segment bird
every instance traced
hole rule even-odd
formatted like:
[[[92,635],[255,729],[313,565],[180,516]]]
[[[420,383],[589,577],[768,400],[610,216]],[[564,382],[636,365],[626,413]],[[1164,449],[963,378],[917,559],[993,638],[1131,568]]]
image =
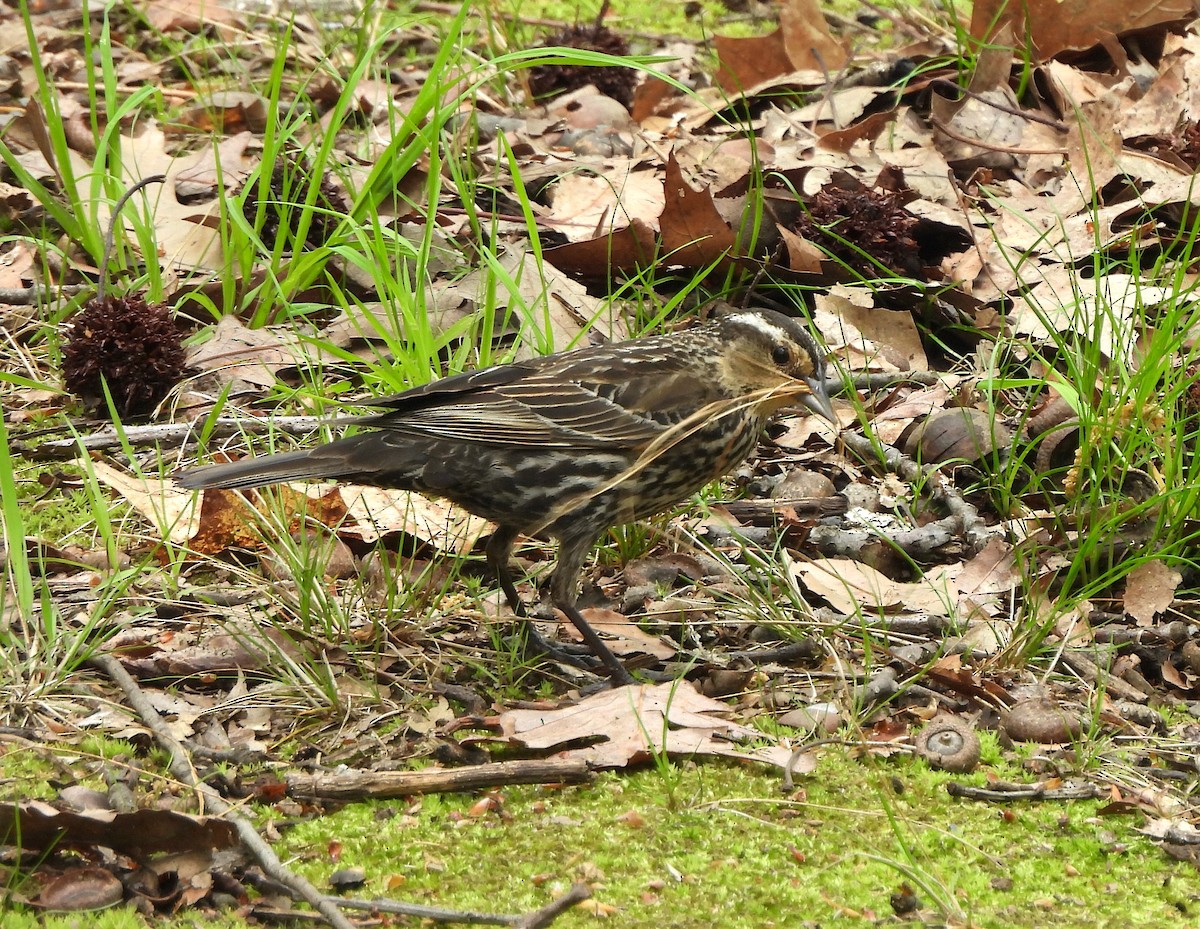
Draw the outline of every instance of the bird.
[[[183,489],[248,489],[281,482],[335,480],[417,492],[446,499],[497,525],[485,548],[488,565],[517,616],[528,617],[513,580],[510,561],[518,537],[545,534],[558,541],[557,561],[549,585],[550,601],[573,623],[613,684],[630,684],[634,679],[577,609],[579,578],[595,541],[612,527],[648,518],[684,501],[749,458],[773,414],[797,404],[837,425],[826,382],[824,355],[811,333],[796,319],[770,309],[739,309],[723,304],[704,322],[686,329],[593,346],[472,370],[365,402],[378,413],[335,419],[331,423],[369,428],[315,447],[179,471],[173,476]]]

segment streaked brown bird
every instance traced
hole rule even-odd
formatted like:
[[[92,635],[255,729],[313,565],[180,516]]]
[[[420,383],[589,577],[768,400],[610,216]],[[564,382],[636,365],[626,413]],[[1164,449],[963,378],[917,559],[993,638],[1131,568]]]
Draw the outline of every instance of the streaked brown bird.
[[[510,558],[517,536],[545,533],[559,540],[558,561],[550,583],[551,602],[569,618],[617,683],[633,679],[576,608],[578,579],[590,549],[601,534],[613,526],[647,518],[683,500],[749,457],[772,413],[797,403],[833,422],[822,354],[812,336],[796,321],[772,310],[728,310],[721,316],[685,331],[576,350],[460,374],[370,402],[383,413],[334,421],[375,428],[315,448],[188,470],[175,475],[181,487],[241,489],[288,481],[335,479],[441,496],[498,525],[486,548],[487,559],[511,607],[526,616],[511,575]]]

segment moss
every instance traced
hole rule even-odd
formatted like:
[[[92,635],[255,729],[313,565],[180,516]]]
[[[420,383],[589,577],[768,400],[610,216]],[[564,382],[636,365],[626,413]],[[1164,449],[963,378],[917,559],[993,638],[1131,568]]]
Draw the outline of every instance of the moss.
[[[1167,924],[1189,903],[1184,884],[1175,890],[1171,877],[1184,873],[1146,840],[1130,832],[1128,820],[1101,820],[1096,802],[995,806],[954,801],[944,791],[945,776],[934,775],[914,760],[860,763],[827,753],[797,801],[781,798],[774,772],[715,764],[601,777],[590,787],[556,791],[525,787],[504,792],[504,814],[471,818],[472,797],[428,797],[411,804],[359,804],[324,819],[307,822],[285,836],[285,844],[302,859],[296,865],[320,886],[332,870],[351,864],[366,868],[370,881],[360,895],[386,894],[442,907],[519,913],[539,907],[580,878],[594,885],[596,901],[618,909],[621,926],[789,925],[890,916],[890,897],[908,883],[922,902],[922,918],[1011,927]],[[325,857],[331,835],[340,843],[337,862]],[[582,925],[583,917],[567,916],[561,925]]]

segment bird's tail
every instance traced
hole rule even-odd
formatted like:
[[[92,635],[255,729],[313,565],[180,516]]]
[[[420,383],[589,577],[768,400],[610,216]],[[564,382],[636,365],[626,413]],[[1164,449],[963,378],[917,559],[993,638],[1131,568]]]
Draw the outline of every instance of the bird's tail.
[[[346,462],[338,457],[315,457],[311,451],[297,451],[260,457],[254,457],[231,463],[213,465],[177,472],[173,476],[179,486],[188,489],[216,488],[225,489],[244,489],[292,481],[304,481],[338,477],[345,473]]]

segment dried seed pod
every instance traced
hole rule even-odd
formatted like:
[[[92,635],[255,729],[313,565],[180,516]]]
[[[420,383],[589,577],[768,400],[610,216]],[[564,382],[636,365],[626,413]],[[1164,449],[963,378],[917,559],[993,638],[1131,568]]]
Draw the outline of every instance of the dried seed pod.
[[[138,293],[120,297],[96,297],[71,322],[68,339],[62,354],[62,372],[66,389],[83,400],[91,411],[105,410],[105,386],[119,417],[150,413],[181,378],[185,370],[185,356],[180,333],[169,310],[161,304],[150,304]]]
[[[596,87],[601,93],[618,101],[627,107],[631,105],[638,72],[630,68],[615,66],[592,67],[579,65],[536,65],[529,70],[529,85],[534,98],[541,99],[557,96],[590,84]],[[628,44],[623,37],[597,22],[595,24],[570,26],[548,38],[542,47],[559,46],[604,53],[616,57],[627,57],[630,52]]]
[[[1025,427],[1026,437],[1032,441],[1036,441],[1042,436],[1057,427],[1077,419],[1075,411],[1071,404],[1061,396],[1054,394],[1036,414],[1030,416]]]
[[[1193,641],[1186,641],[1178,652],[1179,658],[1183,665],[1194,673],[1200,674],[1200,643]]]
[[[1018,702],[1003,712],[1000,719],[1001,730],[1014,742],[1033,742],[1043,744],[1061,744],[1073,741],[1080,734],[1082,727],[1080,720],[1046,697],[1036,697]]]
[[[794,231],[848,267],[872,278],[878,277],[880,264],[905,276],[921,279],[929,278],[920,259],[920,248],[915,235],[920,219],[904,208],[905,198],[893,190],[868,188],[855,181],[835,179],[807,200],[805,212],[797,218]]]
[[[122,208],[135,193],[150,185],[164,182],[165,175],[152,175],[135,184],[116,202],[106,235],[96,296],[70,321],[68,337],[62,351],[62,371],[65,388],[82,399],[92,413],[106,409],[106,392],[118,417],[150,413],[185,373],[185,356],[180,335],[170,311],[162,304],[150,304],[138,293],[113,298],[107,291],[109,262],[113,251],[116,220]]]
[[[940,716],[929,722],[918,735],[916,742],[916,750],[933,768],[958,773],[968,773],[978,765],[981,750],[979,738],[971,725],[964,720],[954,716]]]
[[[1035,461],[1036,472],[1042,475],[1064,475],[1072,467],[1080,440],[1080,431],[1075,410],[1067,400],[1057,395],[1050,399],[1042,409],[1028,420],[1025,430],[1026,436],[1030,441],[1039,443]]]
[[[262,217],[261,236],[268,249],[273,248],[281,232],[296,233],[305,198],[313,181],[314,168],[310,159],[299,150],[285,150],[273,166],[266,187],[259,181],[253,182],[246,191],[243,203],[243,213],[249,223],[254,225],[262,201]],[[317,248],[329,242],[349,207],[347,197],[327,171],[320,176],[319,187],[304,241],[288,243],[290,248]]]
[[[1013,437],[1011,431],[983,411],[968,407],[943,410],[933,414],[918,426],[906,439],[905,450],[909,455],[927,463],[937,463],[959,460],[974,464],[993,462],[1010,447]]]
[[[701,682],[701,691],[704,695],[712,697],[726,697],[742,692],[749,684],[752,677],[755,672],[753,668],[743,669],[713,669]]]
[[[1081,433],[1077,423],[1065,423],[1044,435],[1039,445],[1035,460],[1035,467],[1038,474],[1045,476],[1060,477],[1066,474],[1068,470],[1074,466],[1081,438]]]

